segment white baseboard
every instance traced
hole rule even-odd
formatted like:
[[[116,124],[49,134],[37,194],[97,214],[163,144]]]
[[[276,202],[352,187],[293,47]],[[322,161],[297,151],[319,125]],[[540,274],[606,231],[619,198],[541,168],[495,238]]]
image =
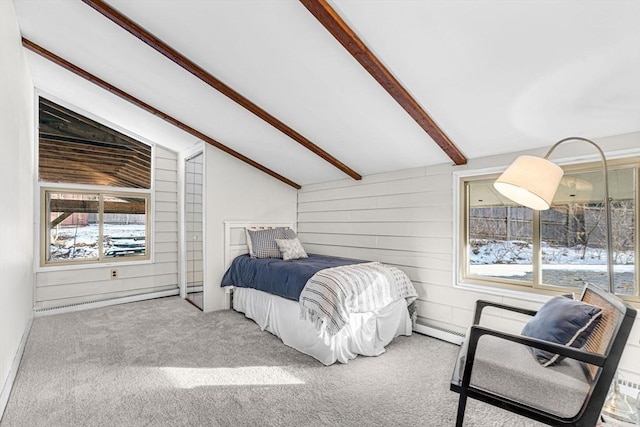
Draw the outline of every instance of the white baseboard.
[[[26,326],[20,343],[9,372],[0,394],[0,422],[2,418],[15,380],[17,375],[27,341],[33,321],[33,314],[29,319]]]
[[[422,324],[415,323],[413,329],[416,332],[454,344],[458,345],[462,344],[464,340],[464,336],[460,335],[456,333],[439,328]]]
[[[129,296],[112,298],[108,299],[89,302],[72,304],[58,307],[39,309],[35,310],[35,316],[38,317],[56,314],[73,312],[96,308],[104,307],[121,304],[146,300],[170,296],[179,295],[180,290],[178,288],[169,290]]]

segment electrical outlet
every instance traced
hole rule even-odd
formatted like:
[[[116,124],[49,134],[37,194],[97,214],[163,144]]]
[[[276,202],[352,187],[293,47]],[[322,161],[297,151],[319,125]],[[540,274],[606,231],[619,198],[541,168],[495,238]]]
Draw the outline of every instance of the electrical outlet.
[[[111,279],[117,279],[118,277],[118,271],[116,269],[112,269],[110,272],[110,275]]]

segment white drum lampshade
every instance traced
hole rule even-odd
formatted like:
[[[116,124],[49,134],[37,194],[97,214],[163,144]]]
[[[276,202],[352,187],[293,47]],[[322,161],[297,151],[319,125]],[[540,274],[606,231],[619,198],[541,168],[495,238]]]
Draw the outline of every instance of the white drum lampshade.
[[[494,182],[494,186],[502,195],[519,204],[537,210],[544,210],[549,209],[554,196],[556,192],[563,174],[563,170],[558,166],[547,159],[533,156],[521,156],[516,159],[498,179]]]

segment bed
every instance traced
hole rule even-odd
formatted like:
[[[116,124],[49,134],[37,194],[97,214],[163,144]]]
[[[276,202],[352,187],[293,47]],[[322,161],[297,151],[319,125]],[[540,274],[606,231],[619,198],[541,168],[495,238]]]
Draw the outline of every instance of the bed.
[[[280,252],[284,259],[273,256],[255,257],[255,250],[261,250],[263,241],[257,249],[252,244],[256,236],[269,234],[269,241],[274,235],[269,232],[252,233],[248,231],[286,229],[291,230],[282,243],[298,245],[292,223],[262,224],[236,222],[225,222],[225,260],[228,266],[221,284],[227,289],[229,305],[257,323],[261,328],[279,337],[283,343],[328,365],[338,362],[345,363],[359,355],[379,356],[396,336],[412,334],[412,323],[409,307],[417,295],[408,277],[398,269],[383,264],[351,259],[310,254],[296,259],[287,259],[287,252]],[[352,280],[360,290],[357,294],[345,289],[346,294],[339,298],[332,282],[341,282],[340,286],[345,286],[345,280]],[[386,282],[394,282],[393,288]],[[327,289],[332,299],[327,298]]]

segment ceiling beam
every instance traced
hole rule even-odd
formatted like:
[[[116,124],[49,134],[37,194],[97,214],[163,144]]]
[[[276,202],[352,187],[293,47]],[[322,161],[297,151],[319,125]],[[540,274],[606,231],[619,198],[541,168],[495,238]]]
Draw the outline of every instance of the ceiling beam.
[[[52,212],[94,213],[99,212],[99,201],[90,200],[52,199],[49,203],[51,213]],[[103,209],[104,213],[135,214],[144,214],[146,213],[144,201],[136,202],[123,202],[103,201]]]
[[[297,189],[301,189],[301,186],[238,152],[230,148],[210,137],[135,97],[60,57],[23,37],[22,42],[24,47],[45,58],[67,70],[85,79],[142,109],[162,119],[180,129],[196,137],[242,161],[267,174]]]
[[[467,159],[420,105],[372,52],[329,4],[324,0],[299,0],[316,18],[370,74],[426,132],[440,147],[456,165],[462,165],[467,163]]]
[[[112,143],[120,146],[125,145],[131,149],[140,152],[149,158],[151,151],[150,146],[128,136],[66,108],[44,98],[40,97],[39,102],[40,110],[46,112],[49,120],[70,128],[65,129],[65,134],[69,132],[85,132],[93,134],[97,131],[101,136],[101,140],[106,143]]]
[[[227,85],[146,30],[101,0],[81,0],[85,3],[178,65],[227,97],[277,129],[352,178],[358,181],[363,177],[359,174],[309,140]]]

